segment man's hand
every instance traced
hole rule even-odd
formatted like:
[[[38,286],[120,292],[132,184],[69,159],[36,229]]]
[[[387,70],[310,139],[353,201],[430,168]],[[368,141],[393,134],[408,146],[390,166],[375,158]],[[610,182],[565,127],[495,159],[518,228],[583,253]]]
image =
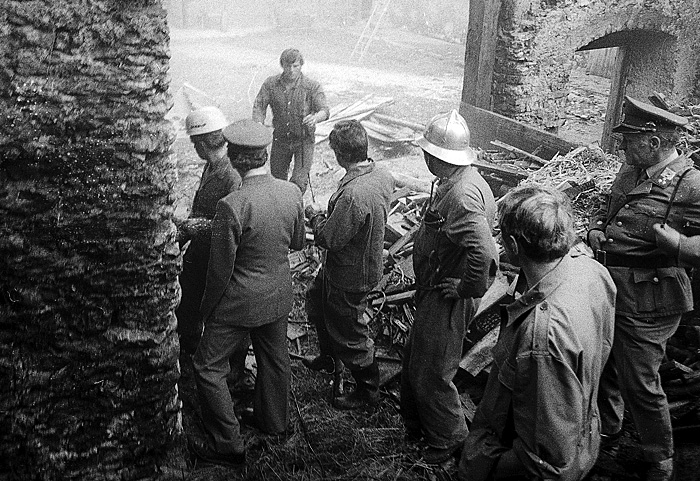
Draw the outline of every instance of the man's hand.
[[[655,235],[657,246],[667,253],[677,254],[680,243],[680,238],[681,234],[673,228],[665,224],[654,224],[653,227]]]
[[[590,246],[594,253],[598,250],[603,248],[606,241],[606,237],[604,232],[600,230],[593,229],[588,232],[587,237],[588,242]]]
[[[305,127],[310,128],[314,127],[317,123],[317,119],[316,114],[310,114],[306,116],[305,116],[302,121]]]
[[[440,290],[442,296],[449,299],[457,299],[461,298],[461,297],[458,291],[458,287],[461,279],[455,278],[445,278],[439,283],[434,286]]]
[[[318,215],[324,213],[324,209],[323,208],[320,204],[316,203],[311,203],[305,207],[305,217],[310,220],[317,216]]]

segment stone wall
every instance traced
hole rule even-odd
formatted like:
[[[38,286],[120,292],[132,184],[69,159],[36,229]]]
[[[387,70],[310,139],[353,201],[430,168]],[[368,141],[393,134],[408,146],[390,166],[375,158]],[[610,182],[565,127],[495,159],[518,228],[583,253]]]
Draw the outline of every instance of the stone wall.
[[[178,347],[173,310],[180,296],[177,280],[181,259],[172,222],[172,188],[177,173],[169,152],[174,132],[164,117],[171,104],[168,89],[168,33],[160,0],[55,0],[3,1],[0,12],[0,286],[0,479],[145,479],[155,475],[165,449],[179,432]]]
[[[566,100],[566,90],[576,50],[593,42],[607,42],[611,46],[626,45],[629,65],[623,90],[628,94],[643,99],[654,91],[664,93],[671,102],[697,102],[700,98],[700,0],[550,0],[542,2],[527,0],[503,0],[499,22],[499,33],[493,84],[493,109],[498,112],[554,131],[560,125]]]

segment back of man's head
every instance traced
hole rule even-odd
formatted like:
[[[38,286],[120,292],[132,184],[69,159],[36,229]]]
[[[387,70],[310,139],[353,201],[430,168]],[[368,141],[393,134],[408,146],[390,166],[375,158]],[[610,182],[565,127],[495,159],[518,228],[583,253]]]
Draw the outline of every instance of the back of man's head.
[[[503,238],[513,237],[520,245],[524,255],[536,262],[550,261],[562,257],[570,250],[576,239],[573,223],[573,213],[570,201],[567,196],[558,190],[532,185],[525,185],[510,191],[500,202],[498,212],[500,229]]]
[[[346,120],[336,123],[329,136],[329,143],[338,160],[347,163],[357,163],[367,160],[368,152],[368,140],[366,131],[359,121],[355,120]]]

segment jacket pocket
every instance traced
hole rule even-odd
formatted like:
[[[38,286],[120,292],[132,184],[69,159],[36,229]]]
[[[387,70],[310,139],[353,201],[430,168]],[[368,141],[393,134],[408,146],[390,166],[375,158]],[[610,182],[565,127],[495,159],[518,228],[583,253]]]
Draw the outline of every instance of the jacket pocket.
[[[675,310],[687,304],[687,294],[690,290],[690,282],[684,271],[680,268],[672,267],[670,268],[646,269],[636,269],[632,271],[635,290],[637,292],[636,301],[638,312],[649,312],[662,311],[671,309]]]

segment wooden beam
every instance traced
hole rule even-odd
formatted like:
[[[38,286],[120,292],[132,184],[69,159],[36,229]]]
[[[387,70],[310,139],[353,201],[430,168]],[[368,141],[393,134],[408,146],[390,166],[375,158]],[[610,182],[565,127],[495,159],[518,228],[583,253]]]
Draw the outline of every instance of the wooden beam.
[[[417,131],[422,133],[425,129],[426,126],[422,124],[383,114],[375,113],[372,114],[372,118],[378,120],[383,121],[410,128]]]
[[[388,249],[389,255],[392,256],[396,255],[399,250],[405,246],[408,242],[412,241],[418,231],[421,225],[419,224],[413,226],[399,239]]]
[[[395,304],[409,301],[415,294],[416,290],[408,290],[400,293],[389,295],[385,297],[374,299],[371,304],[373,306],[378,306],[384,304]]]
[[[501,0],[470,0],[469,5],[469,19],[465,53],[465,64],[462,95],[462,102],[488,109],[492,109],[491,94],[498,29],[498,20],[501,8]]]
[[[564,155],[574,148],[574,145],[557,136],[493,112],[462,102],[460,112],[467,122],[471,131],[471,145],[487,150],[492,140],[498,140],[525,151],[532,152],[539,148],[539,156],[544,159],[549,160],[557,154]]]
[[[523,156],[539,165],[540,167],[546,164],[546,161],[538,156],[525,151],[513,146],[507,144],[498,140],[490,141],[491,144],[508,153],[516,154],[514,155],[519,156]]]
[[[615,65],[611,80],[611,87],[608,99],[603,135],[601,142],[601,146],[604,152],[613,152],[616,148],[615,142],[612,136],[612,128],[621,120],[623,102],[630,68],[629,53],[628,47],[621,46],[618,51],[616,58]]]

